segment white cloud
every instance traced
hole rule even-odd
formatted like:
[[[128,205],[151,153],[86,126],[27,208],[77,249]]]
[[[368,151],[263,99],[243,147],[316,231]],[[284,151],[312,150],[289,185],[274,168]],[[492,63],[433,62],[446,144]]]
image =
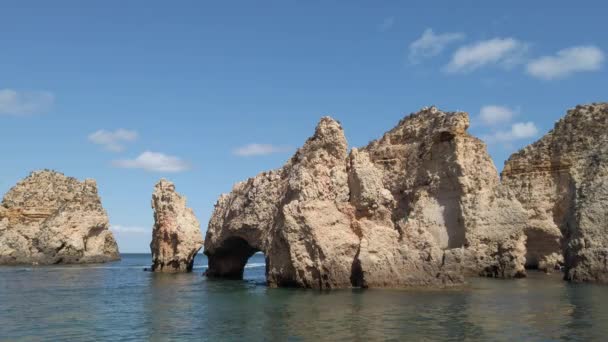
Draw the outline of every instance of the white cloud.
[[[146,151],[134,159],[113,160],[113,166],[121,168],[138,168],[154,172],[181,172],[190,169],[189,163],[177,157],[155,152]]]
[[[111,225],[110,229],[113,233],[120,234],[150,234],[151,230],[143,227],[135,226],[134,226],[133,226]]]
[[[5,114],[5,115],[22,116],[46,112],[53,104],[55,99],[53,94],[47,91],[29,92],[20,92],[10,89],[0,89],[0,115]]]
[[[395,17],[388,17],[383,20],[383,22],[378,26],[378,30],[381,32],[384,32],[389,30],[394,26],[395,22]]]
[[[409,56],[410,62],[415,63],[419,62],[423,58],[436,56],[442,52],[448,44],[464,39],[465,35],[461,33],[451,33],[435,34],[432,29],[428,28],[421,34],[423,35],[409,45]]]
[[[253,143],[237,148],[233,152],[234,154],[240,156],[249,156],[270,155],[268,154],[287,152],[291,150],[291,147],[281,146],[277,146],[269,144],[261,144]]]
[[[513,124],[510,130],[497,131],[490,135],[487,135],[481,138],[489,143],[508,143],[512,141],[517,140],[535,137],[538,133],[538,129],[533,122],[519,122]]]
[[[594,46],[577,46],[558,51],[555,56],[543,56],[528,63],[527,68],[527,72],[532,76],[543,79],[548,80],[566,77],[576,72],[595,71],[600,69],[604,60],[604,53],[598,48]]]
[[[124,143],[129,142],[135,141],[138,137],[138,133],[133,130],[121,129],[123,128],[113,131],[99,130],[93,133],[88,136],[89,141],[99,145],[102,145],[106,150],[114,152],[122,152],[125,148]]]
[[[489,40],[481,41],[468,45],[463,46],[456,50],[445,70],[450,73],[463,72],[469,72],[488,65],[501,65],[507,67],[520,63],[524,54],[527,50],[527,45],[513,38],[495,38]]]
[[[492,105],[483,106],[480,110],[479,117],[483,124],[490,126],[507,123],[511,121],[516,114],[516,111],[504,106]]]

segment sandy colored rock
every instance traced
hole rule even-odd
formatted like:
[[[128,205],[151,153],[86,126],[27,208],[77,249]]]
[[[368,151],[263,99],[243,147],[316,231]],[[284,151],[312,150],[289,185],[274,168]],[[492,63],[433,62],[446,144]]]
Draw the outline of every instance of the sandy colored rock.
[[[381,175],[384,189],[371,191],[380,195],[376,203],[384,204],[367,206],[357,203],[359,221],[363,218],[375,222],[374,229],[380,226],[395,228],[399,234],[398,241],[411,245],[405,250],[421,252],[423,262],[409,268],[416,270],[423,269],[426,274],[442,274],[439,269],[446,273],[447,283],[468,274],[502,277],[516,277],[525,275],[523,252],[520,247],[526,219],[521,205],[500,185],[497,171],[482,141],[468,134],[469,121],[468,114],[461,112],[447,113],[432,107],[407,117],[381,138],[358,150],[354,149],[351,155],[367,154],[372,166],[379,171],[367,173],[371,175]],[[401,258],[394,258],[394,253],[385,247],[388,257],[382,258],[382,246],[392,245],[385,240],[374,253],[374,257],[383,260],[412,260],[404,251]],[[396,273],[387,279],[396,279],[411,275],[411,271],[404,272],[404,268],[388,264]],[[407,284],[413,281],[409,279],[399,284]],[[379,182],[367,180],[370,185]],[[385,281],[382,275],[377,282]],[[428,280],[423,285],[434,283]],[[419,281],[425,277],[417,275]]]
[[[155,222],[152,234],[152,241],[150,245],[153,260],[152,271],[172,273],[177,272],[188,272],[192,271],[194,259],[203,244],[202,234],[200,229],[200,225],[191,208],[186,207],[186,198],[176,192],[174,184],[162,178],[156,185],[152,197],[152,206]]]
[[[502,174],[503,184],[513,192],[526,210],[529,222],[525,232],[527,236],[526,251],[526,262],[529,267],[551,270],[562,265],[565,266],[566,278],[575,281],[591,281],[608,282],[608,103],[578,106],[568,111],[565,117],[558,121],[553,129],[539,140],[512,155],[505,164]]]
[[[211,277],[241,278],[246,261],[255,252],[262,251],[267,255],[267,280],[270,286],[295,286],[321,288],[343,287],[350,284],[350,271],[358,246],[358,238],[350,226],[349,208],[343,208],[349,199],[348,178],[346,169],[347,145],[342,129],[338,122],[326,117],[321,120],[314,134],[282,169],[261,174],[244,182],[236,184],[231,193],[220,197],[210,221],[205,241],[205,252],[209,258],[209,267],[206,274]]]
[[[211,219],[205,242],[205,252],[209,258],[208,277],[241,278],[246,260],[257,251],[265,252],[267,263],[267,280],[270,286],[292,286],[316,288],[361,287],[449,286],[461,284],[465,274],[480,274],[501,277],[520,276],[524,274],[525,211],[508,190],[500,186],[498,174],[482,142],[468,134],[469,119],[465,112],[447,113],[431,107],[407,117],[381,138],[360,149],[354,149],[349,153],[343,130],[338,122],[326,116],[320,121],[314,134],[284,167],[274,171],[266,172],[235,185],[231,193],[220,196]]]
[[[111,261],[120,259],[118,247],[109,227],[108,218],[98,195],[96,181],[88,179],[82,182],[57,172],[45,170],[34,172],[15,186],[5,195],[0,208],[0,264],[25,264],[94,263]]]

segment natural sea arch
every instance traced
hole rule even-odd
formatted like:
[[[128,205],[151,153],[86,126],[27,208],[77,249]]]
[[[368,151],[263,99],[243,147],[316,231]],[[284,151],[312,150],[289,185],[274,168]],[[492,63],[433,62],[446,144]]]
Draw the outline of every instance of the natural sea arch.
[[[208,268],[205,275],[211,278],[238,279],[243,279],[244,269],[250,257],[261,250],[252,247],[245,239],[238,237],[230,237],[223,241],[220,247],[211,255],[207,255],[208,259]]]

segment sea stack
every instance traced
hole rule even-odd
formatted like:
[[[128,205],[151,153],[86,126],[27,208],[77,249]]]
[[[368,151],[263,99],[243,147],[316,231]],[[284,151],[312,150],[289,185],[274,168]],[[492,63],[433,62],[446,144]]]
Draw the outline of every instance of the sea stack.
[[[186,198],[177,193],[173,183],[162,178],[156,185],[152,197],[152,208],[154,212],[154,222],[152,241],[150,245],[153,260],[152,271],[172,273],[181,272],[191,272],[195,256],[203,245],[203,240],[199,222],[196,218],[192,209],[186,207]]]
[[[0,264],[49,264],[94,263],[105,262],[120,259],[118,247],[109,227],[108,217],[99,199],[96,182],[90,178],[82,182],[54,171],[44,170],[33,172],[26,178],[13,187],[4,197],[0,209]]]
[[[608,283],[608,103],[582,105],[568,111],[565,117],[558,121],[550,132],[537,141],[511,156],[505,164],[501,180],[516,196],[526,210],[529,222],[525,230],[527,238],[526,249],[526,262],[528,267],[550,270],[564,266],[566,279],[574,281],[590,281]]]
[[[205,253],[209,259],[208,277],[241,278],[247,259],[259,250],[266,255],[266,278],[270,287],[296,286],[308,288],[450,286],[462,284],[467,273],[499,277],[525,276],[525,212],[520,203],[503,187],[484,143],[468,134],[469,118],[464,112],[444,112],[431,106],[408,116],[381,138],[362,148],[349,151],[342,127],[335,119],[325,117],[320,120],[313,135],[282,168],[264,173],[236,184],[231,192],[219,198],[210,221],[205,241]]]

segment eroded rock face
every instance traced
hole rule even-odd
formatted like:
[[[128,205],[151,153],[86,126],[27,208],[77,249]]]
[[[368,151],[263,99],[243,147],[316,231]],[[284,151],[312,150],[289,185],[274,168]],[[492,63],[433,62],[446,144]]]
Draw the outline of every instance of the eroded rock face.
[[[466,113],[445,113],[433,107],[408,116],[380,139],[348,153],[346,140],[340,123],[326,116],[317,126],[315,133],[283,168],[267,172],[235,185],[231,193],[220,197],[210,221],[205,243],[205,252],[209,258],[208,276],[241,278],[246,260],[257,251],[265,252],[267,263],[267,280],[270,286],[294,286],[315,288],[362,287],[449,286],[462,283],[464,274],[470,273],[504,277],[524,275],[525,213],[521,205],[500,185],[497,172],[481,141],[467,134],[469,120]]]
[[[5,195],[0,208],[0,264],[23,264],[27,263],[44,264],[73,263],[94,263],[111,261],[120,259],[118,247],[109,227],[108,218],[98,195],[96,181],[88,179],[82,182],[57,172],[45,170],[34,172],[15,186]]]
[[[391,200],[387,202],[385,193],[376,202],[385,202],[377,208],[356,204],[358,210],[364,217],[377,221],[376,217],[388,210],[395,229],[400,233],[400,240],[417,243],[407,250],[419,250],[426,245],[428,256],[425,268],[434,263],[453,268],[463,267],[463,274],[479,274],[498,277],[517,277],[525,274],[522,245],[524,241],[523,230],[526,218],[520,204],[500,185],[497,171],[482,141],[468,134],[469,119],[466,113],[444,113],[433,107],[407,117],[380,139],[371,143],[360,151],[354,150],[352,154],[367,154],[373,167],[379,172],[384,189],[380,193],[389,191]],[[405,273],[400,268],[392,267],[396,271],[393,278]]]
[[[325,288],[349,285],[351,271],[359,240],[350,225],[348,177],[346,168],[347,146],[341,126],[331,118],[323,118],[318,125],[315,133],[282,169],[261,174],[236,185],[231,193],[220,197],[210,221],[205,241],[205,252],[209,258],[208,276],[236,278],[242,277],[244,264],[255,251],[263,251],[267,258],[267,281],[272,286],[295,286]]]
[[[176,192],[174,184],[162,178],[156,185],[152,197],[152,206],[155,223],[153,229],[152,241],[150,245],[153,260],[152,271],[173,273],[178,272],[188,272],[192,271],[194,259],[203,244],[202,234],[200,229],[200,225],[192,210],[186,206],[186,198]]]
[[[566,116],[556,123],[554,129],[539,140],[511,156],[506,163],[502,175],[503,182],[515,195],[525,208],[530,223],[525,232],[527,236],[526,255],[528,266],[549,270],[561,265],[565,266],[566,278],[575,281],[591,281],[608,282],[608,103],[579,106],[568,111]]]

